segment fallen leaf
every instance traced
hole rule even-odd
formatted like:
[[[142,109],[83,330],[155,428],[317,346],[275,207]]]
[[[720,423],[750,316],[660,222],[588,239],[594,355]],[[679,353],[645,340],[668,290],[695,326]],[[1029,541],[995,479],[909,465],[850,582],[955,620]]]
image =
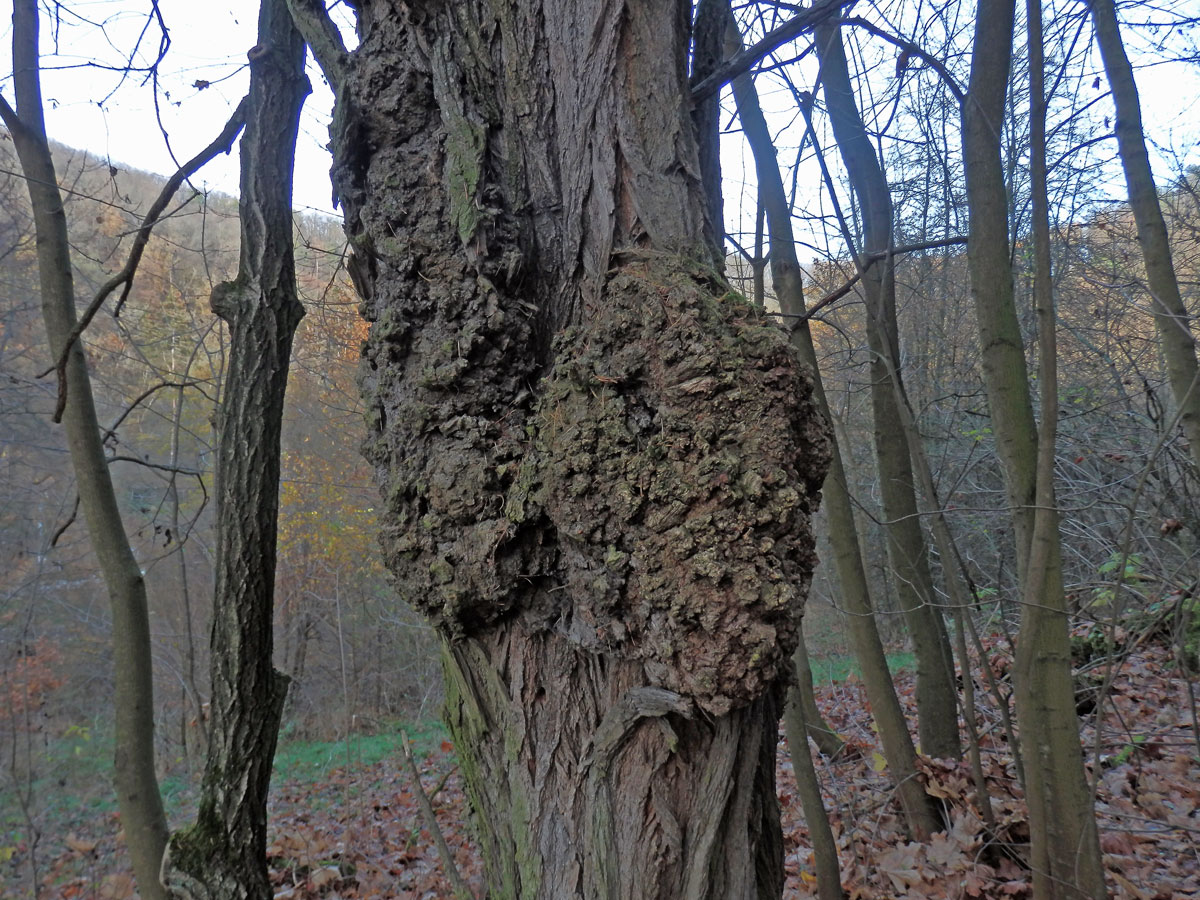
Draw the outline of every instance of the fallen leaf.
[[[106,876],[100,885],[100,896],[109,900],[126,900],[135,896],[135,888],[133,876],[125,873],[117,873]]]
[[[65,842],[66,846],[73,851],[83,854],[89,854],[95,851],[98,845],[98,840],[81,839],[72,833],[66,837]]]

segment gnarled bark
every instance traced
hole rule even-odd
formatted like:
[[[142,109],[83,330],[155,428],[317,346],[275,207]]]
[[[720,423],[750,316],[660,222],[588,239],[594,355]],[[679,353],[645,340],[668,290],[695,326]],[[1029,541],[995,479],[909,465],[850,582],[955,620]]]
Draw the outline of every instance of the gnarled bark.
[[[335,179],[354,252],[353,272],[371,325],[364,377],[372,418],[367,450],[385,495],[383,551],[403,596],[429,616],[446,637],[447,711],[480,827],[490,888],[503,897],[770,897],[782,892],[781,844],[772,773],[782,683],[814,558],[808,522],[828,457],[824,422],[812,406],[810,382],[781,333],[722,284],[713,267],[687,91],[688,3],[515,0],[396,6],[377,0],[357,4],[359,48],[349,55],[335,45],[318,55],[339,89],[334,129]],[[320,10],[306,0],[291,0],[297,19],[316,38],[329,38]]]

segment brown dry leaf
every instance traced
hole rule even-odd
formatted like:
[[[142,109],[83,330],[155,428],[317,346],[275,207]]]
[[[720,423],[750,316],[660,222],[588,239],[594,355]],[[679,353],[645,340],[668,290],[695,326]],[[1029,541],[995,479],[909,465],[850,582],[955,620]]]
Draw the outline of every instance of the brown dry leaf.
[[[98,845],[98,840],[92,840],[82,839],[73,833],[69,833],[65,840],[65,844],[71,850],[83,854],[89,854],[95,851]]]
[[[965,860],[963,844],[952,836],[941,833],[935,833],[931,838],[929,846],[927,847],[926,856],[930,863],[943,869],[951,868],[954,863],[962,864]]]
[[[970,897],[977,898],[981,896],[986,885],[978,876],[971,872],[967,872],[964,879],[963,885],[965,894]]]
[[[1129,832],[1115,831],[1106,831],[1100,835],[1100,847],[1104,853],[1123,856],[1135,856],[1135,849],[1133,840]]]
[[[135,887],[134,880],[131,874],[123,873],[116,873],[106,876],[103,880],[100,887],[100,896],[109,900],[126,900],[135,896]]]
[[[340,873],[337,867],[327,866],[318,869],[312,872],[309,877],[309,881],[312,887],[318,891],[331,885],[341,877]]]
[[[917,870],[918,856],[921,849],[920,845],[911,843],[894,847],[876,858],[876,867],[887,876],[896,892],[905,892],[910,887],[923,882],[924,876]]]
[[[1152,900],[1152,895],[1149,893],[1140,889],[1118,872],[1110,872],[1114,881],[1115,881],[1122,892],[1122,897],[1129,898],[1133,898],[1133,900]]]

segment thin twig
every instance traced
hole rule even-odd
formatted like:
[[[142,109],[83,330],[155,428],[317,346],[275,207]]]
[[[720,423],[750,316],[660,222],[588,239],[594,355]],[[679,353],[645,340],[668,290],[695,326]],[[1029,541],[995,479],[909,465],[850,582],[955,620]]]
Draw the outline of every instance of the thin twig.
[[[820,0],[811,7],[804,10],[751,46],[731,57],[695,86],[692,91],[692,101],[697,103],[738,76],[747,72],[765,57],[783,45],[791,41],[823,20],[839,13],[845,7],[852,6],[858,0]]]
[[[72,510],[65,522],[55,530],[48,545],[52,548],[56,546],[58,541],[68,529],[76,520],[80,504],[80,496],[76,492]]]
[[[416,795],[428,828],[434,838],[448,876],[453,886],[455,896],[461,900],[473,900],[473,896],[459,872],[447,843],[439,825],[431,802],[423,787],[407,733],[402,730],[401,735],[403,752],[416,788]]]
[[[769,312],[767,315],[796,319],[798,324],[808,321],[820,311],[847,294],[861,278],[862,271],[879,261],[891,256],[907,253],[965,244],[967,240],[965,237],[956,236],[948,238],[899,247],[863,255],[859,271],[840,287],[825,295],[802,314],[792,314]]]
[[[119,314],[130,293],[138,266],[153,229],[161,220],[162,214],[185,180],[222,152],[229,153],[234,140],[245,124],[246,102],[244,97],[219,135],[208,146],[177,170],[166,183],[144,218],[137,232],[127,260],[122,269],[103,284],[75,326],[68,335],[53,368],[41,373],[38,377],[43,377],[56,370],[58,377],[58,398],[53,419],[55,423],[61,422],[67,399],[66,365],[71,350],[108,297],[119,287],[123,289],[116,305],[115,314]]]

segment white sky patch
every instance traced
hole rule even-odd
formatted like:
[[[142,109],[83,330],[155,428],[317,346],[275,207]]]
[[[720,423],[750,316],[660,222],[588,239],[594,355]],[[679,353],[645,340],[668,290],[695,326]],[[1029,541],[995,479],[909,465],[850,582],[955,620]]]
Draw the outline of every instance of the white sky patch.
[[[159,67],[157,87],[145,72],[120,73],[135,46],[134,67],[146,67],[155,60],[162,32],[144,0],[79,0],[60,7],[57,21],[42,15],[43,82],[48,129],[53,139],[121,165],[167,175],[176,169],[165,134],[178,162],[190,158],[218,134],[247,88],[246,52],[256,43],[256,0],[160,1],[158,5],[170,36],[170,49]],[[1154,158],[1156,176],[1164,182],[1186,166],[1200,164],[1200,67],[1195,63],[1152,61],[1143,53],[1138,75],[1147,135],[1158,151]],[[297,150],[294,201],[298,210],[334,214],[329,176],[328,124],[333,98],[317,67],[310,60],[309,75],[314,90],[304,107]],[[738,134],[730,134],[723,147],[727,225],[747,249],[752,241],[756,203],[755,169]],[[771,126],[780,133],[780,163],[792,167],[803,126],[791,96],[768,77],[758,81]],[[195,186],[236,195],[238,184],[237,151],[210,162],[194,179]],[[829,215],[829,201],[820,190],[820,174],[809,154],[796,179],[799,211]],[[12,101],[11,21],[5,21],[0,43],[0,90]],[[797,220],[797,241],[823,245],[825,235]],[[827,127],[820,139],[832,169],[841,170]],[[794,74],[798,88],[810,90],[813,73],[807,64]],[[1123,195],[1118,170],[1114,170],[1109,190],[1115,198]],[[730,123],[732,103],[726,90],[724,123]],[[815,251],[801,247],[801,259],[811,258]],[[1111,158],[1116,143],[1108,140],[1105,152]],[[776,56],[786,59],[791,51],[782,47]]]
[[[257,2],[194,2],[163,0],[159,4],[170,38],[170,48],[159,67],[158,88],[145,72],[134,71],[125,76],[110,69],[123,67],[135,46],[134,67],[148,67],[157,55],[162,30],[147,14],[148,3],[125,0],[87,0],[66,4],[57,24],[47,14],[42,16],[43,90],[48,131],[52,139],[125,166],[166,175],[215,139],[248,88],[246,53],[256,44]],[[333,214],[329,175],[328,124],[334,98],[311,59],[308,72],[313,88],[302,115],[298,145],[294,193],[297,209]],[[237,195],[239,180],[237,150],[212,161],[192,180],[196,187]],[[3,31],[0,66],[5,73],[0,89],[12,101],[11,23]]]

